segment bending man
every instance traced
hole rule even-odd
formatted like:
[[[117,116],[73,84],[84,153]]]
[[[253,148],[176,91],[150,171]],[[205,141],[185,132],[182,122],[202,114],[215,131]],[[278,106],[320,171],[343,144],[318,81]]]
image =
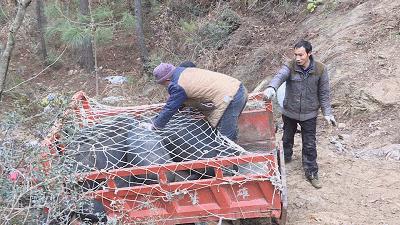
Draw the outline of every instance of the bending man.
[[[245,106],[247,99],[247,91],[243,84],[238,80],[227,75],[207,70],[191,67],[176,67],[167,63],[162,63],[154,69],[153,73],[157,82],[166,87],[169,94],[168,101],[158,116],[154,120],[151,129],[160,129],[164,127],[183,104],[190,102],[190,105],[205,103],[212,103],[212,109],[206,113],[206,118],[212,126],[217,128],[221,133],[233,141],[237,141],[238,127],[238,118]]]

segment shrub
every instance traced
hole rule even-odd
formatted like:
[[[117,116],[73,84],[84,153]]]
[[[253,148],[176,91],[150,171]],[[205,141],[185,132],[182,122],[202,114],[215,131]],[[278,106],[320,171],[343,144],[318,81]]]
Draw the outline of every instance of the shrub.
[[[204,8],[199,4],[196,3],[196,1],[180,0],[172,0],[168,1],[167,5],[171,10],[171,11],[178,15],[178,17],[182,18],[185,17],[190,17],[194,16],[196,17],[204,15],[206,12],[205,8]]]
[[[181,29],[184,31],[182,32],[188,33],[192,33],[196,32],[197,28],[198,29],[197,25],[195,21],[191,21],[187,22],[183,20],[180,21]]]
[[[202,41],[204,48],[215,48],[220,49],[227,40],[230,34],[237,29],[240,25],[240,17],[231,9],[227,7],[224,7],[218,17],[213,21],[208,22],[199,28],[198,33],[198,42]]]
[[[147,63],[144,66],[144,70],[147,75],[152,78],[153,78],[152,73],[155,67],[159,65],[162,61],[162,55],[161,57],[158,53],[150,55],[150,56]]]
[[[15,109],[8,113],[4,113],[0,122],[0,221],[6,224],[66,224],[66,219],[69,215],[69,210],[74,209],[80,204],[84,204],[79,191],[75,191],[76,177],[72,168],[68,163],[67,158],[61,154],[54,157],[57,152],[50,153],[50,149],[41,145],[38,141],[43,139],[49,133],[51,128],[63,113],[68,102],[63,100],[70,97],[61,95],[53,96],[46,96],[50,101],[46,110],[41,113],[34,115],[26,115],[19,105],[14,106]],[[44,167],[44,162],[51,160],[51,167]]]
[[[58,53],[51,49],[48,53],[47,56],[46,61],[46,65],[52,65],[52,68],[57,69],[61,68],[62,64],[63,66],[62,58],[60,58],[60,53]]]
[[[130,13],[129,12],[125,12],[122,14],[122,18],[121,23],[123,28],[128,31],[130,30],[134,30],[135,28],[136,21],[134,16]]]
[[[313,12],[317,7],[318,5],[322,4],[322,0],[309,0],[306,2],[308,2],[307,6],[307,10],[309,10],[309,12]]]

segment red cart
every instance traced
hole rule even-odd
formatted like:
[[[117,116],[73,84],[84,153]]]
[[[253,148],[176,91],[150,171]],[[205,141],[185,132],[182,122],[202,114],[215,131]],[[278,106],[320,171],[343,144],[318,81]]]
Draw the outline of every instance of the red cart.
[[[202,160],[196,160],[162,165],[138,166],[128,168],[96,171],[79,175],[81,180],[106,180],[106,187],[100,190],[95,190],[84,193],[86,197],[94,198],[103,204],[108,218],[121,221],[125,224],[177,224],[207,221],[235,220],[255,218],[263,218],[285,225],[287,209],[287,192],[285,176],[285,166],[282,153],[275,144],[275,127],[273,123],[272,103],[263,101],[260,93],[249,94],[248,106],[240,117],[239,126],[240,131],[238,145],[248,150],[248,154],[232,157],[225,157]],[[96,108],[88,97],[82,92],[78,92],[73,98],[72,111],[81,127],[90,126],[99,122],[105,117],[126,113],[137,116],[150,111],[156,112],[162,108],[162,104],[131,107],[109,107]],[[206,168],[213,168],[216,176],[207,179],[173,182],[169,182],[166,173]],[[150,173],[158,175],[159,180],[158,184],[117,188],[115,178]],[[233,176],[224,176],[223,168],[236,165],[247,165],[251,163],[263,166],[265,172],[240,174]],[[53,152],[64,152],[64,146],[57,141],[61,136],[57,133],[63,125],[62,121],[54,127],[53,132],[45,142]]]

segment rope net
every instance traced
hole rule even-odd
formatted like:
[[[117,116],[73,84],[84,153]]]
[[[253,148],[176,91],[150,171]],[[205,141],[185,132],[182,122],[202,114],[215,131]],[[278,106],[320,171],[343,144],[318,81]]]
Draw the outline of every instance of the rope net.
[[[151,122],[161,107],[160,105],[144,107],[114,107],[103,105],[90,99],[87,103],[77,101],[74,109],[66,111],[61,123],[51,141],[51,146],[71,176],[65,179],[66,193],[75,194],[67,200],[67,210],[74,213],[75,217],[82,220],[103,221],[113,219],[131,224],[150,224],[168,220],[170,214],[160,212],[168,209],[170,203],[178,200],[197,207],[202,207],[202,197],[198,195],[203,190],[214,186],[218,188],[222,185],[229,185],[234,199],[243,199],[251,197],[251,188],[245,186],[246,182],[258,180],[271,182],[275,188],[274,193],[283,189],[280,176],[273,153],[263,154],[248,151],[222,135],[205,120],[202,114],[190,108],[183,108],[176,113],[164,129],[148,130],[142,127],[143,122]],[[229,215],[204,208],[202,214],[212,215],[216,218],[229,218]],[[139,210],[144,214],[132,219]],[[106,216],[107,212],[112,212],[113,217]],[[249,103],[253,109],[258,105]]]

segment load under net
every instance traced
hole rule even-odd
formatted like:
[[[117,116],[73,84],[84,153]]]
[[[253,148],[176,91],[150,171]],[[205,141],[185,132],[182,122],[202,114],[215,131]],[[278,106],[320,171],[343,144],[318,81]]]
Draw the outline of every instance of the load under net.
[[[222,135],[205,120],[202,114],[190,108],[184,108],[174,115],[165,128],[152,131],[142,128],[141,123],[151,121],[163,105],[132,107],[114,107],[104,105],[86,98],[74,101],[71,109],[67,111],[49,139],[47,144],[70,175],[64,185],[66,195],[71,196],[65,200],[65,212],[59,214],[66,216],[60,222],[78,218],[82,220],[101,221],[113,220],[131,224],[171,224],[197,221],[190,218],[211,217],[215,220],[254,217],[254,210],[260,209],[258,204],[269,204],[269,217],[274,213],[274,208],[279,208],[281,200],[277,197],[283,188],[275,152],[249,151]],[[261,202],[258,195],[262,195],[266,202]]]

